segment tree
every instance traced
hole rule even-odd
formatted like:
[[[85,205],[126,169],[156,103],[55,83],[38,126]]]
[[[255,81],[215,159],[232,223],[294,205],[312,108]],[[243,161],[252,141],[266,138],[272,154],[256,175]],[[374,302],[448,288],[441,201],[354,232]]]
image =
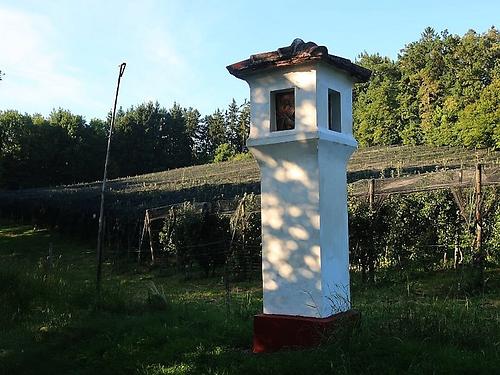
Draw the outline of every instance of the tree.
[[[355,134],[361,145],[365,146],[378,145],[388,145],[400,143],[401,141],[400,129],[401,125],[399,113],[398,91],[398,82],[400,78],[400,74],[396,64],[387,57],[381,57],[379,54],[369,55],[365,53],[360,55],[358,63],[372,70],[372,77],[370,81],[356,88],[354,95],[355,99],[353,108],[354,128]]]
[[[472,111],[471,107],[500,73],[499,55],[500,37],[498,30],[493,27],[483,34],[479,34],[471,30],[463,36],[451,35],[445,30],[438,34],[431,28],[426,28],[418,40],[408,44],[401,50],[396,63],[376,55],[361,54],[358,62],[372,70],[373,74],[370,82],[354,87],[353,108],[354,129],[361,145],[392,144],[402,143],[406,144],[463,145],[484,147],[495,144],[492,130],[477,123],[473,126],[475,130],[466,125],[465,114],[460,114],[468,107],[467,112]],[[484,138],[478,142],[471,140],[471,133],[476,133],[475,139]],[[473,112],[479,116],[478,103]],[[491,89],[498,95],[498,90],[494,85]]]
[[[155,142],[159,138],[160,124],[162,119],[165,115],[165,111],[161,109],[159,103],[148,102],[128,109],[122,115],[117,117],[115,125],[115,131],[111,161],[114,165],[110,172],[110,176],[114,177],[132,175],[154,171],[155,163],[154,159],[159,156]]]
[[[117,120],[114,146],[116,150],[113,159],[116,166],[116,176],[133,175],[158,171],[191,165],[193,161],[192,154],[192,141],[187,127],[186,110],[175,103],[170,110],[160,107],[159,103],[148,102],[129,109]]]
[[[85,152],[88,140],[86,139],[90,136],[85,119],[82,116],[73,114],[69,111],[60,108],[52,111],[48,118],[48,122],[50,126],[62,129],[57,136],[57,140],[61,141],[57,146],[57,158],[53,160],[54,166],[58,169],[57,174],[60,177],[56,183],[74,183],[84,181],[89,178],[88,163],[88,157]]]
[[[214,148],[216,148],[220,145],[227,142],[228,138],[226,132],[224,115],[218,108],[214,113],[206,118],[208,123],[208,133]]]
[[[31,116],[23,115],[16,111],[5,111],[0,113],[0,183],[2,187],[13,188],[22,187],[25,179],[30,177],[29,173],[26,169],[29,165],[29,157],[27,143],[30,138],[30,133],[32,126]]]
[[[241,152],[243,146],[241,143],[240,131],[239,126],[239,107],[236,102],[234,98],[233,98],[231,103],[230,103],[226,112],[225,113],[225,125],[227,136],[227,140],[234,150]]]
[[[401,74],[399,102],[404,131],[408,134],[407,138],[415,134],[425,143],[438,145],[453,144],[462,144],[462,139],[455,125],[462,110],[477,100],[481,93],[491,82],[500,69],[498,62],[498,50],[500,43],[500,35],[496,29],[492,28],[482,35],[471,30],[462,37],[449,34],[446,30],[438,34],[432,28],[426,28],[419,40],[405,46],[398,58],[398,64]]]
[[[68,135],[64,127],[53,125],[47,119],[39,115],[33,118],[33,125],[32,138],[30,142],[30,166],[32,177],[32,186],[40,186],[55,185],[77,181],[82,181],[85,179],[74,178],[74,172],[77,170],[69,171],[75,159],[71,151],[74,147],[73,141]],[[68,161],[69,158],[73,159]]]
[[[249,136],[250,128],[250,102],[246,101],[241,105],[239,115],[239,128],[238,132],[239,136],[239,141],[242,148],[237,151],[242,152],[246,150],[246,143]]]
[[[482,91],[477,101],[468,105],[459,113],[456,125],[456,131],[459,135],[460,142],[468,147],[482,148],[487,147],[496,147],[500,149],[500,78],[496,79]]]
[[[166,119],[167,121],[163,124],[161,134],[161,142],[166,151],[165,160],[168,169],[187,166],[192,164],[192,141],[187,127],[187,123],[185,115],[185,111],[178,104],[174,103],[173,107],[168,112]]]
[[[186,122],[186,132],[189,138],[192,158],[193,162],[196,162],[197,157],[196,150],[196,132],[200,125],[200,121],[201,115],[199,111],[191,107],[183,111]]]
[[[200,164],[209,162],[213,158],[213,154],[215,150],[210,134],[209,130],[210,116],[206,116],[199,122],[194,135],[194,150],[196,163]]]
[[[435,125],[433,116],[435,108],[440,105],[443,98],[443,88],[439,79],[443,73],[444,65],[442,39],[432,28],[427,27],[422,34],[420,40],[409,44],[403,49],[398,57],[398,66],[401,72],[400,93],[401,111],[407,123],[412,123],[415,131],[415,124],[419,124],[420,132],[414,135],[428,143],[432,143]],[[406,132],[407,143],[415,143],[412,138],[414,134]]]

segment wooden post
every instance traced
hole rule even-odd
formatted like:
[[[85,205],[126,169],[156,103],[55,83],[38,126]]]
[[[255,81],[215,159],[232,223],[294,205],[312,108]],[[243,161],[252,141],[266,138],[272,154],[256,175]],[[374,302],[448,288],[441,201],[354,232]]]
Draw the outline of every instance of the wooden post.
[[[146,212],[147,224],[147,228],[149,236],[150,247],[151,257],[151,264],[154,265],[155,261],[153,245],[153,242],[151,228],[151,222],[149,214],[149,210],[147,211]]]
[[[369,206],[370,210],[373,210],[373,206],[375,197],[375,181],[374,179],[370,179],[368,182],[368,190]]]
[[[475,246],[476,244],[476,251],[473,260],[474,264],[472,265],[477,269],[478,273],[477,275],[478,277],[477,282],[482,284],[483,280],[483,262],[482,239],[482,169],[483,171],[482,164],[477,164],[475,174],[475,211],[476,233]]]
[[[242,219],[241,217],[242,223],[241,227],[242,241],[242,254],[247,257],[247,263],[245,272],[248,274],[244,276],[249,276],[249,258],[246,253],[245,236],[245,235],[247,228],[247,223],[246,206],[245,201],[243,201],[242,206]]]
[[[142,245],[145,234],[145,233],[147,226],[146,219],[146,215],[145,215],[143,227],[140,239],[138,251],[138,256],[137,261],[139,265],[141,260]]]
[[[454,257],[454,269],[456,269],[462,264],[463,260],[463,254],[460,248],[459,239],[459,237],[458,232],[455,237]]]
[[[374,254],[375,249],[364,249],[365,255],[365,260],[366,264],[362,279],[366,282],[366,272],[368,272],[368,282],[374,282],[375,278],[375,266],[376,260]],[[375,186],[375,179],[370,179],[368,182],[368,191],[369,209],[369,213],[370,225],[372,228],[374,221],[374,216]]]
[[[234,248],[234,242],[239,222],[244,220],[245,212],[245,202],[247,195],[245,192],[230,220],[230,222],[232,233],[229,245],[229,248],[227,252],[224,267],[224,283],[226,295],[226,305],[227,313],[229,314],[231,310],[231,290],[229,282],[229,262],[233,252]]]
[[[176,223],[176,211],[175,206],[169,207],[168,216],[165,217],[168,221],[168,228],[167,232],[166,241],[165,243],[167,244],[169,243],[175,227]]]
[[[47,256],[48,263],[50,268],[53,268],[54,264],[53,257],[53,244],[51,241],[49,244],[48,254],[48,258]]]

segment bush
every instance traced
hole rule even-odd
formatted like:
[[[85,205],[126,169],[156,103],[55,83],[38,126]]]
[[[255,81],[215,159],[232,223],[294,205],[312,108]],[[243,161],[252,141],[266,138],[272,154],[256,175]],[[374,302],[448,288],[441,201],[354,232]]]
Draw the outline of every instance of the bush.
[[[371,209],[366,201],[358,199],[350,199],[348,203],[349,212],[350,259],[352,264],[360,268],[363,282],[368,280],[375,281],[375,270],[376,266],[383,262],[383,252],[387,235],[390,227],[389,224],[388,206],[383,204],[376,208]]]
[[[216,267],[221,265],[225,262],[229,236],[229,224],[227,218],[217,216],[209,212],[208,208],[204,208],[201,212],[190,203],[186,203],[183,207],[176,212],[176,221],[174,227],[171,227],[172,223],[168,220],[165,220],[163,228],[160,234],[160,241],[165,248],[175,255],[175,260],[177,267],[185,269],[188,273],[196,263],[204,272],[205,276],[215,272]]]
[[[216,163],[230,160],[236,153],[235,149],[231,145],[227,143],[222,143],[224,144],[219,145],[216,150],[215,152],[214,161]]]
[[[249,279],[256,269],[260,270],[261,260],[261,224],[258,198],[252,194],[245,196],[244,207],[239,216],[215,213],[210,211],[207,206],[200,210],[190,203],[186,203],[176,211],[175,218],[166,219],[160,234],[160,240],[165,252],[175,258],[175,262],[178,268],[184,270],[187,276],[196,266],[202,269],[205,275],[214,274],[217,268],[227,263],[229,265],[232,276],[239,279]],[[232,202],[226,201],[230,206],[241,201],[238,199]],[[225,212],[229,207],[221,207],[220,210]]]
[[[243,153],[238,153],[231,157],[230,160],[233,161],[250,160],[254,159],[253,158],[253,155],[249,152],[241,152]]]

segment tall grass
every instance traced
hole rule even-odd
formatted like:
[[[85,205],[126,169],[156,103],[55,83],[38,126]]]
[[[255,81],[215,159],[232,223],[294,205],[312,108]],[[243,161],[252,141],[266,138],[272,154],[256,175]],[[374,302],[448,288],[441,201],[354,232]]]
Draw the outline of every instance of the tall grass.
[[[375,285],[367,286],[361,283],[357,274],[353,275],[352,297],[354,306],[362,312],[361,323],[348,340],[332,338],[319,348],[260,355],[251,355],[252,316],[261,310],[261,290],[258,283],[239,283],[232,288],[231,309],[225,309],[223,282],[217,278],[185,280],[178,276],[161,277],[158,273],[143,273],[131,268],[116,275],[108,264],[105,269],[104,288],[99,300],[95,298],[93,282],[93,254],[73,243],[27,228],[15,231],[3,228],[0,234],[0,374],[232,374],[363,373],[412,373],[495,373],[500,363],[500,323],[499,318],[500,284],[500,270],[489,270],[487,274],[493,287],[478,295],[466,295],[453,292],[459,276],[452,271],[385,278]],[[46,257],[46,241],[52,241],[60,260],[50,269],[38,262]]]

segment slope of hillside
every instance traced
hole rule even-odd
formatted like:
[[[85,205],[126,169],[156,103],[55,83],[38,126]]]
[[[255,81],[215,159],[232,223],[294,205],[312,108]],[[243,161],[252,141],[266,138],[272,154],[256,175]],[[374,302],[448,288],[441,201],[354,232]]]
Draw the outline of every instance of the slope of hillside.
[[[107,230],[112,237],[127,241],[128,248],[137,236],[146,209],[187,201],[204,201],[227,200],[248,193],[260,194],[259,170],[256,161],[249,160],[223,162],[117,179],[109,181],[106,205]],[[377,191],[390,193],[401,189],[408,191],[432,185],[470,182],[474,175],[469,171],[478,161],[485,164],[485,181],[500,181],[500,153],[486,150],[473,151],[460,148],[434,148],[426,146],[414,147],[403,146],[399,147],[369,148],[357,151],[353,156],[348,167],[349,194],[366,195],[366,178],[377,178],[376,185]],[[73,185],[0,192],[0,216],[51,227],[86,237],[93,236],[96,230],[99,208],[100,182]],[[458,168],[468,168],[461,175],[462,179],[457,180]]]
[[[108,184],[109,191],[118,198],[133,195],[151,199],[153,193],[163,204],[192,199],[205,199],[210,200],[223,197],[230,197],[247,192],[258,192],[260,179],[258,166],[254,159],[231,161],[215,164],[208,164],[110,180]],[[350,183],[369,178],[378,178],[401,177],[417,174],[463,168],[471,168],[478,163],[490,166],[500,166],[500,152],[489,150],[471,150],[455,147],[405,146],[395,146],[393,147],[374,147],[362,149],[355,152],[348,165],[348,179]],[[100,182],[93,182],[74,185],[0,192],[0,199],[41,199],[62,194],[71,196],[78,195],[88,200],[99,195]],[[142,201],[133,200],[140,206],[151,206]]]

